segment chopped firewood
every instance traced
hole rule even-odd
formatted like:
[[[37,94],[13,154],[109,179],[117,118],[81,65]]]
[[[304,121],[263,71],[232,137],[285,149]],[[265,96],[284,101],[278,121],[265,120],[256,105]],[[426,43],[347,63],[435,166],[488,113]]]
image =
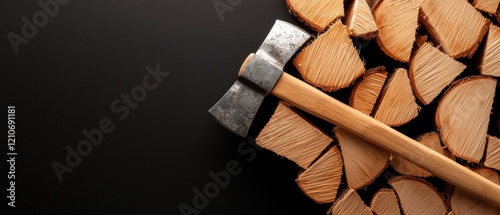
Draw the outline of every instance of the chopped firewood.
[[[395,70],[391,77],[387,81],[381,93],[378,106],[375,111],[374,118],[390,126],[398,126],[406,123],[419,115],[420,108],[416,102],[416,100],[411,88],[410,82],[406,69],[400,68]]]
[[[481,54],[481,58],[479,68],[481,74],[495,76],[500,78],[500,28],[492,24],[490,26],[488,35],[486,38],[484,50]]]
[[[483,37],[487,31],[489,25],[489,21],[469,3],[464,0],[420,0],[420,20],[426,28],[430,35],[445,53],[454,58],[466,57],[472,57]]]
[[[491,136],[487,136],[487,144],[485,157],[484,161],[484,165],[487,167],[496,169],[500,171],[500,139],[496,137]]]
[[[371,39],[377,36],[378,31],[371,9],[366,1],[367,0],[353,0],[349,8],[346,13],[346,23],[349,35],[356,37],[360,37],[366,39]]]
[[[487,132],[490,114],[495,93],[496,81],[494,78],[487,76],[473,76],[475,77],[464,78],[453,83],[451,88],[447,90],[438,105],[435,117],[437,126],[441,134],[442,141],[454,155],[473,163],[479,163],[484,153]]]
[[[333,130],[335,135],[338,140],[342,154],[348,187],[356,190],[372,183],[383,171],[387,167],[390,155],[390,153],[343,129],[338,127]]]
[[[480,198],[466,192],[459,188],[455,188],[451,196],[450,201],[450,206],[455,215],[480,215],[493,214],[497,215],[500,214],[500,207],[496,207],[488,202]],[[493,182],[500,185],[500,177],[496,171],[491,169],[481,168],[474,171],[480,175]]]
[[[401,214],[400,210],[399,201],[393,189],[384,188],[377,191],[377,192],[373,197],[370,203],[370,209],[378,215],[399,215]]]
[[[415,0],[381,0],[373,12],[377,26],[379,30],[379,33],[376,39],[382,51],[392,58],[402,62],[409,62],[412,48],[415,41],[416,31],[418,25],[419,3]]]
[[[356,83],[352,90],[349,102],[352,107],[370,116],[386,80],[388,74],[383,66],[380,66],[372,69],[369,69],[361,79],[361,80]]]
[[[400,203],[403,214],[408,215],[421,215],[425,214],[442,215],[447,214],[447,209],[442,197],[438,193],[434,187],[429,183],[422,179],[405,176],[398,176],[390,179],[388,183],[394,188],[400,201]]]
[[[322,32],[332,23],[337,19],[344,16],[344,7],[343,0],[318,0],[314,1],[306,0],[287,0],[287,5],[291,13],[307,25],[314,30],[318,32]]]
[[[402,174],[420,177],[428,177],[432,176],[432,174],[401,157],[398,155],[394,155],[390,163],[393,168],[398,172]],[[439,153],[451,158],[453,157],[450,152],[444,149],[441,145],[439,135],[435,132],[429,132],[417,138],[417,141]]]
[[[354,189],[344,189],[339,196],[338,200],[334,203],[327,213],[327,214],[332,215],[344,215],[348,214],[365,215],[373,215],[372,211],[366,206],[361,198]]]
[[[316,87],[320,87],[325,91],[329,92],[348,87],[357,78],[362,75],[365,70],[364,65],[348,34],[347,28],[339,20],[308,46],[299,53],[294,60],[294,64],[306,82]]]
[[[321,131],[291,108],[280,102],[275,112],[267,124],[256,139],[256,143],[262,147],[272,151],[293,161],[306,170],[310,165],[333,140],[327,135]]]
[[[422,103],[426,105],[430,103],[438,96],[440,92],[454,80],[466,67],[465,65],[455,60],[437,49],[430,43],[424,43],[414,54],[410,63],[409,75],[414,92],[416,96]]]
[[[473,0],[473,3],[472,3],[475,8],[481,11],[491,14],[495,14],[499,5],[500,1],[500,0]]]
[[[338,148],[335,146],[329,149],[316,161],[306,170],[300,173],[299,174],[296,182],[302,191],[313,200],[319,203],[329,203],[335,201],[337,191],[341,181],[342,173],[342,157]]]

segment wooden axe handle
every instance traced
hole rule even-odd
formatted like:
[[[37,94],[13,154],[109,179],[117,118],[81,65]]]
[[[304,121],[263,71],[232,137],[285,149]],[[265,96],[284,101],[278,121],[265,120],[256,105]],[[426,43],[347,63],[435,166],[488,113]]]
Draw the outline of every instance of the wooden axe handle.
[[[275,86],[271,93],[281,99],[309,113],[329,122],[341,127],[354,134],[365,139],[374,144],[390,152],[396,153],[409,161],[430,172],[442,179],[458,187],[493,203],[500,206],[500,186],[492,182],[439,153],[406,136],[381,122],[339,101],[304,82],[284,72]]]

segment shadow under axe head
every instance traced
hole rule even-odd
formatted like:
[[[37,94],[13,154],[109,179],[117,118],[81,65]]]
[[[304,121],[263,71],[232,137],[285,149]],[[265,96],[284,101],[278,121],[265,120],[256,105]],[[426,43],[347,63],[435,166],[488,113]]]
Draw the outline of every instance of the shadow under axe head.
[[[284,66],[294,54],[310,38],[310,34],[298,27],[283,21],[277,20],[270,32],[256,53],[254,57],[250,60],[237,80],[228,91],[209,111],[224,127],[241,136],[245,137],[262,102],[265,96],[270,93],[282,74]]]

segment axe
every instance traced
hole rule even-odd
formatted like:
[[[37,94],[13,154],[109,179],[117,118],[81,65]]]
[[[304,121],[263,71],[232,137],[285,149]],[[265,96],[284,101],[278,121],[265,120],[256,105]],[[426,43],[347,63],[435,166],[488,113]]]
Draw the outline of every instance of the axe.
[[[265,96],[270,93],[290,104],[309,113],[340,127],[388,151],[399,155],[411,162],[440,178],[464,190],[499,206],[500,206],[500,186],[486,179],[452,160],[425,146],[371,117],[358,111],[326,94],[306,83],[282,71],[286,63],[303,44],[311,38],[307,32],[291,24],[278,20],[256,53],[249,56],[243,64],[238,78],[228,91],[209,111],[223,126],[241,136],[245,137],[260,106]]]

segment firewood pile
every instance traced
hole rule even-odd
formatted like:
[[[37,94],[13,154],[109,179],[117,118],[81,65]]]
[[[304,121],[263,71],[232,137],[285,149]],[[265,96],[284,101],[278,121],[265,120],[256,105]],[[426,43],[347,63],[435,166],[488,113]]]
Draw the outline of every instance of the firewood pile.
[[[500,89],[498,82],[500,75],[500,0],[386,0],[286,0],[290,12],[317,34],[313,40],[297,53],[293,60],[294,72],[307,83],[350,105],[354,108],[394,128],[424,145],[470,169],[495,183],[500,184],[500,97],[494,93]],[[430,173],[395,154],[390,153],[335,125],[327,126],[320,120],[280,101],[273,115],[256,139],[258,145],[292,161],[302,169],[298,174],[296,182],[304,194],[316,202],[329,206],[328,214],[405,214],[409,215],[438,214],[500,214],[500,208],[449,184],[435,177]]]

